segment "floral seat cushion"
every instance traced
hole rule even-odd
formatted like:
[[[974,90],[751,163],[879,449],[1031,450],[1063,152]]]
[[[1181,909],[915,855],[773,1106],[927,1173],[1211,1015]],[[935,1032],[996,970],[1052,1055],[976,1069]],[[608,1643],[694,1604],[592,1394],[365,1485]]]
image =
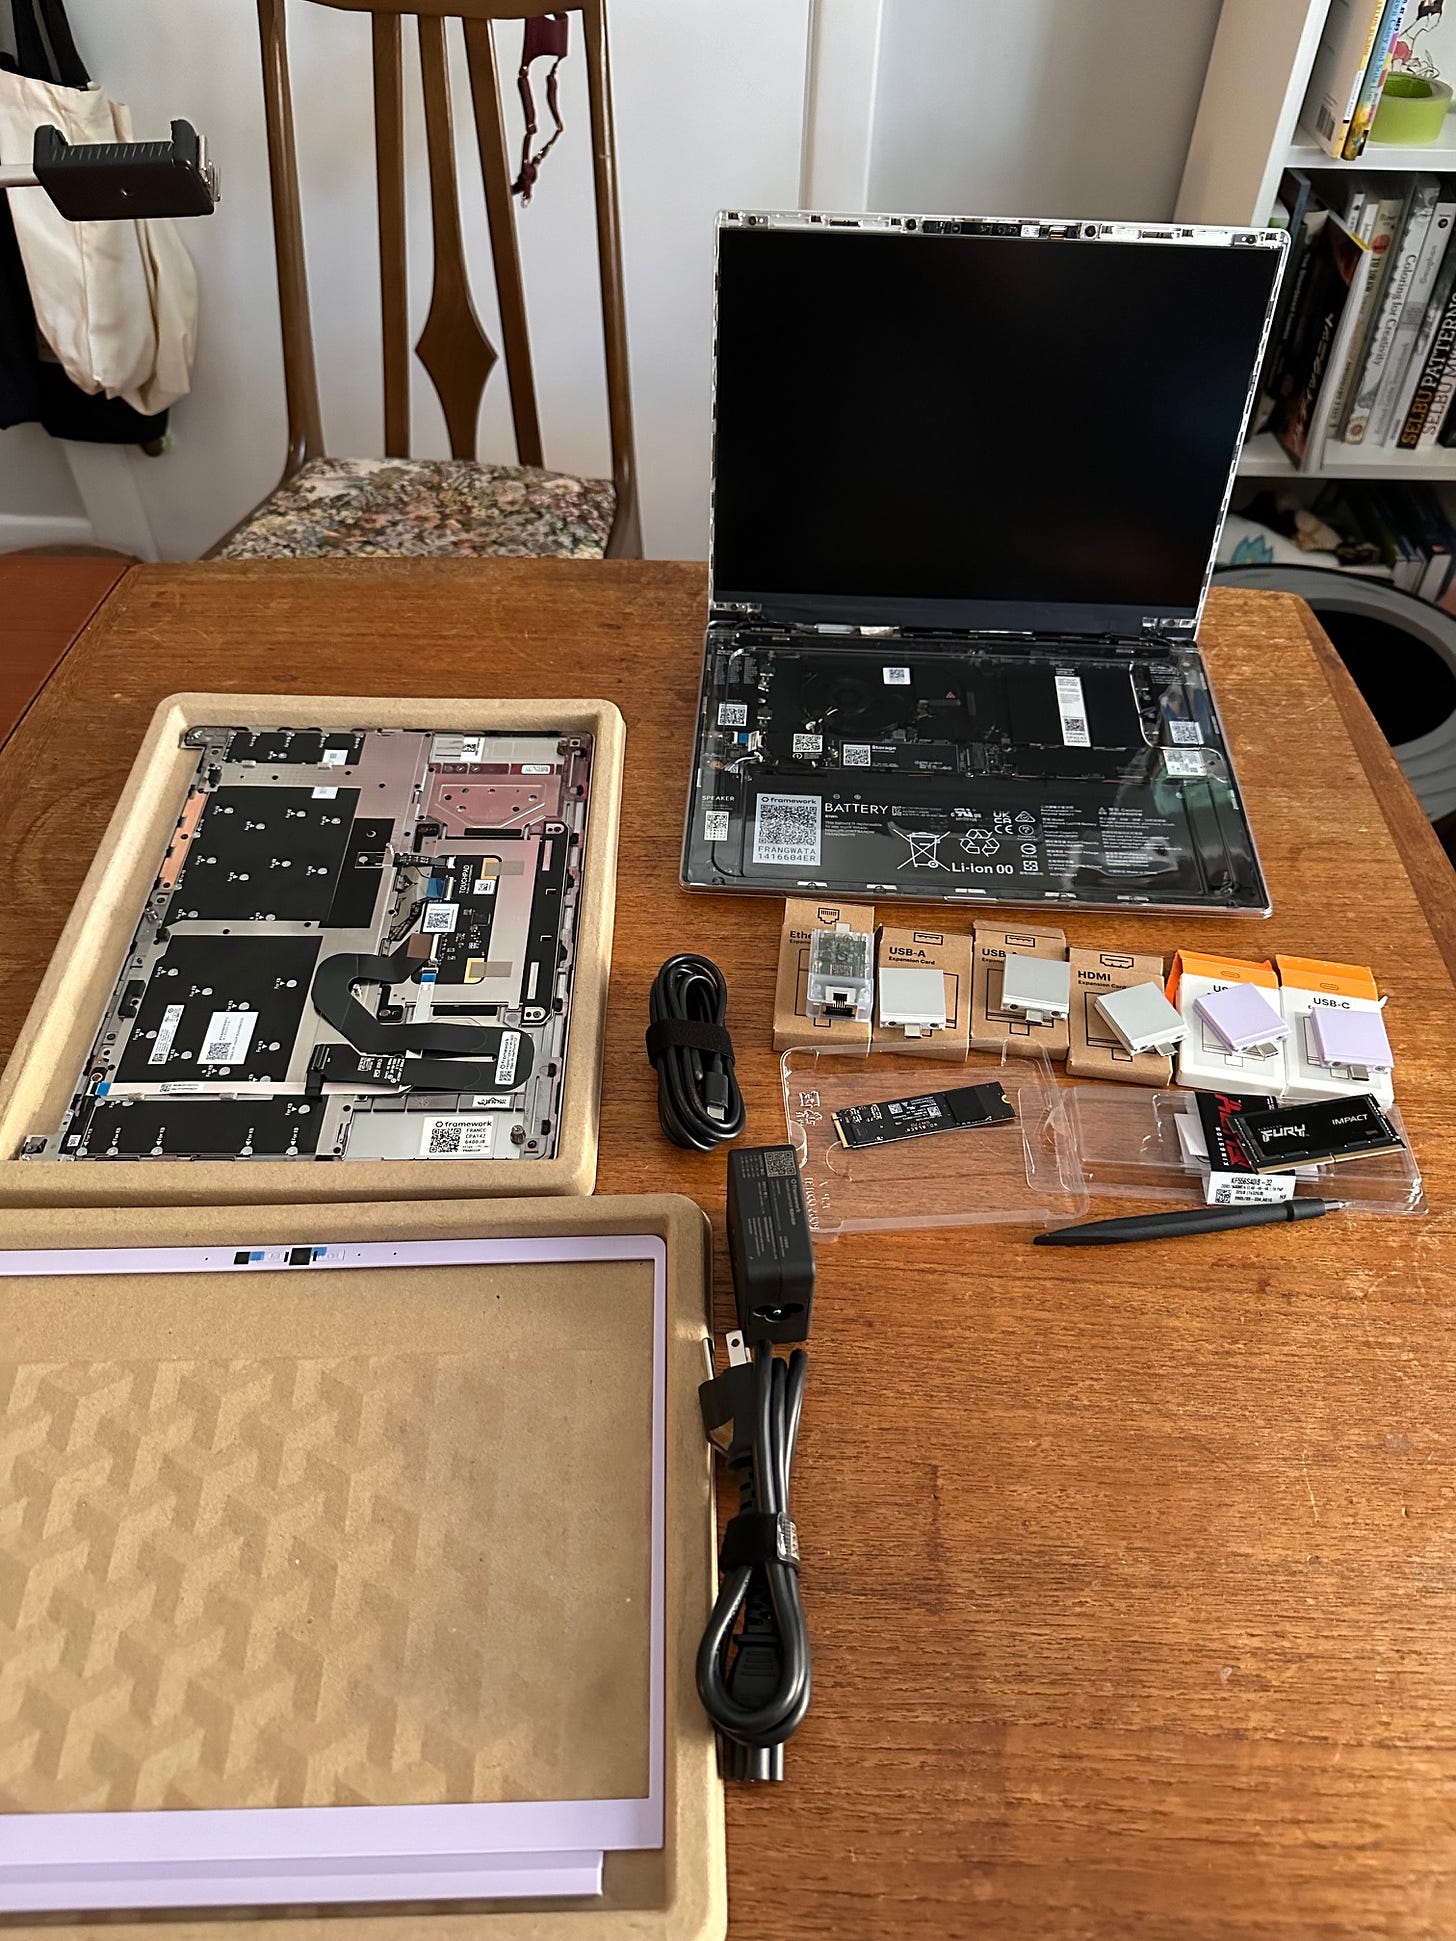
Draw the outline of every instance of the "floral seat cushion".
[[[238,559],[358,556],[423,557],[492,555],[597,558],[604,555],[615,506],[615,488],[610,480],[577,477],[529,467],[485,465],[467,461],[320,458],[308,462],[288,480],[218,549],[217,558]]]

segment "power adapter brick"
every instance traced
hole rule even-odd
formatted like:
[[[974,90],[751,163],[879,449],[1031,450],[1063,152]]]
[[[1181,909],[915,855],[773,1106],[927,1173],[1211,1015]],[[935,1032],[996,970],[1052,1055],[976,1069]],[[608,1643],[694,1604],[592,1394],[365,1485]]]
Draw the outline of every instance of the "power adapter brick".
[[[728,1165],[727,1230],[739,1327],[746,1343],[799,1343],[809,1338],[815,1265],[799,1170],[792,1146],[783,1146],[732,1150]]]

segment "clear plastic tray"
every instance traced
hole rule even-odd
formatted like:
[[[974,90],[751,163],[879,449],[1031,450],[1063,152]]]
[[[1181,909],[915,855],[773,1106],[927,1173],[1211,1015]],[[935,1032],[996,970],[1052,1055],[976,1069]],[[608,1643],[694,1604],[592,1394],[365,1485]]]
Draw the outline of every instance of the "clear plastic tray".
[[[1186,1089],[1149,1090],[1125,1084],[1088,1083],[1065,1086],[1063,1096],[1086,1188],[1092,1196],[1203,1204],[1203,1172],[1198,1163],[1185,1157],[1175,1123],[1195,1095]],[[1425,1212],[1426,1207],[1418,1165],[1409,1143],[1401,1152],[1337,1164],[1329,1162],[1299,1171],[1296,1195],[1327,1197],[1348,1201],[1351,1211],[1390,1215]],[[1397,1131],[1407,1137],[1398,1110],[1386,1113]]]
[[[848,1232],[1003,1223],[1044,1226],[1062,1224],[1086,1212],[1089,1202],[1065,1104],[1068,1089],[1057,1082],[1046,1054],[1014,1055],[978,1053],[953,1063],[894,1053],[802,1048],[784,1053],[781,1067],[788,1134],[798,1154],[811,1228],[822,1237]],[[833,1115],[842,1109],[990,1082],[1000,1083],[1016,1118],[1003,1124],[950,1131],[868,1149],[848,1150],[838,1140]]]

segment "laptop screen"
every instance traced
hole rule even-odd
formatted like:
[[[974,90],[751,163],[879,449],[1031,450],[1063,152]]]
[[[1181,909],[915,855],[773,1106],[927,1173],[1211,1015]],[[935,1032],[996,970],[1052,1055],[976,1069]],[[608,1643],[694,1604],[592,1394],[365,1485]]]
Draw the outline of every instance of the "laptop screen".
[[[720,226],[715,398],[714,598],[806,619],[1137,632],[1139,616],[1197,616],[1283,251],[1237,244],[926,233],[923,228],[841,228],[738,218]]]

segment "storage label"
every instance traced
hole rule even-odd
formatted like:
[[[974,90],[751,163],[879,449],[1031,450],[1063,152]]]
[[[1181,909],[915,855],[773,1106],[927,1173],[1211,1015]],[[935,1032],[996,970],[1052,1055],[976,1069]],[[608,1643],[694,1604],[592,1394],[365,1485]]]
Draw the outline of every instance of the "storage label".
[[[1055,688],[1064,745],[1070,747],[1091,748],[1082,681],[1077,674],[1060,674],[1055,677]]]
[[[167,1061],[183,1014],[183,1005],[171,1005],[166,1008],[153,1045],[148,1057],[148,1064],[162,1064]]]
[[[245,1061],[258,1019],[258,1012],[237,1010],[213,1012],[205,1035],[202,1062],[231,1065]]]

